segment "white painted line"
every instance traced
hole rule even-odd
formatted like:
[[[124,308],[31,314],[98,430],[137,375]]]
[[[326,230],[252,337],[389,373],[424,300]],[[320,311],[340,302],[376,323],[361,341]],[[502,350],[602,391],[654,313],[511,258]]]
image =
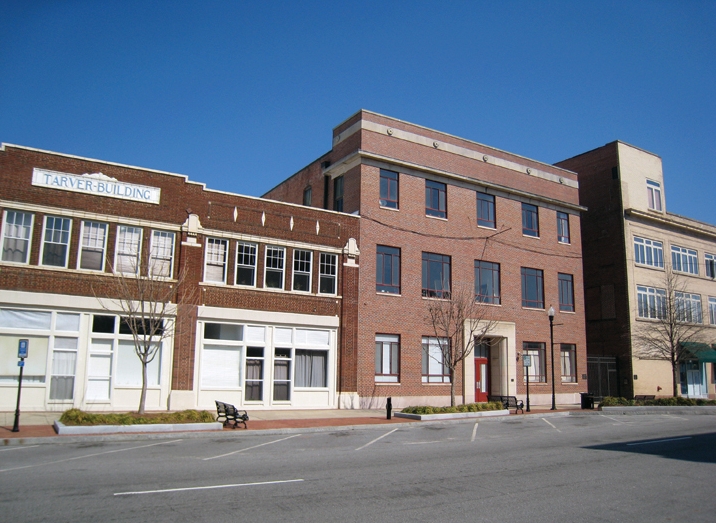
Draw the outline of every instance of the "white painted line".
[[[288,437],[264,443],[250,447],[245,448],[224,454],[207,458],[203,458],[203,460],[211,460],[220,458],[232,455],[260,447],[268,445],[286,440],[296,437],[301,436],[301,434],[296,434]]]
[[[648,441],[646,442],[628,443],[627,446],[645,445],[665,442],[678,441],[692,439],[692,437],[682,437],[678,438],[674,438],[658,440]]]
[[[135,495],[150,494],[189,491],[216,489],[229,488],[235,488],[249,486],[280,484],[296,482],[303,482],[303,479],[294,479],[290,480],[282,480],[250,483],[217,485],[196,487],[192,487],[168,489],[164,489],[144,491],[126,492],[114,493],[114,496],[120,496]]]
[[[471,438],[471,442],[474,442],[476,438],[476,432],[478,427],[478,423],[476,422],[473,429]]]
[[[550,422],[545,418],[540,418],[544,421],[558,432],[562,433],[561,432],[561,430],[557,429],[557,427]]]
[[[354,450],[356,450],[357,451],[367,447],[370,445],[391,434],[398,430],[398,428],[396,428],[389,432],[377,438],[376,438],[368,443]]]
[[[0,469],[1,472],[24,469],[61,463],[92,457],[133,450],[151,447],[161,445],[183,441],[180,439],[168,441],[122,449],[118,449],[109,451],[91,454],[55,461],[5,469]]]
[[[687,420],[689,419],[687,418],[679,417],[677,416],[665,414],[663,417],[672,419]]]
[[[37,447],[40,445],[30,445],[32,446],[18,447],[12,447],[8,448],[0,449],[0,452],[5,451],[15,450],[19,450]]]
[[[443,441],[441,440],[434,440],[436,441],[432,441],[412,442],[405,442],[402,444],[407,445],[416,445],[427,444],[440,443]]]
[[[616,422],[620,424],[624,424],[627,423],[620,420],[619,420],[610,416],[602,415],[602,417],[609,419]]]

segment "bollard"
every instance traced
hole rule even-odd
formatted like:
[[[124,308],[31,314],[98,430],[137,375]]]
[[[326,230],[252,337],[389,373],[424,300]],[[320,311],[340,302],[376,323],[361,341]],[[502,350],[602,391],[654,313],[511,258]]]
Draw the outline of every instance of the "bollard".
[[[391,418],[392,405],[392,401],[391,397],[388,397],[387,400],[386,408],[387,414],[387,420],[390,420]]]

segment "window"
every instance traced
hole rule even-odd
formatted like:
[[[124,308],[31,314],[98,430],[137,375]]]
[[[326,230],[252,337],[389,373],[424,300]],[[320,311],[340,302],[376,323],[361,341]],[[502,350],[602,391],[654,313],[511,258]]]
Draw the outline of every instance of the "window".
[[[276,348],[274,352],[274,366],[273,389],[273,401],[290,401],[291,383],[291,348]]]
[[[387,293],[400,294],[400,249],[392,247],[377,245],[376,272],[376,292]]]
[[[443,350],[449,351],[449,340],[445,338],[427,337],[422,337],[422,383],[450,383],[449,367],[445,364]]]
[[[104,267],[107,224],[89,221],[83,221],[82,226],[81,241],[79,261],[79,268],[98,271],[102,271]]]
[[[293,291],[311,292],[312,255],[312,251],[308,251],[295,249],[293,259]]]
[[[478,192],[477,195],[477,222],[478,226],[486,227],[494,229],[496,227],[495,208],[495,196]]]
[[[256,285],[255,279],[256,271],[257,249],[257,244],[249,243],[239,241],[237,244],[236,281],[236,285],[252,286]]]
[[[530,383],[546,383],[545,358],[545,344],[540,342],[523,342],[523,356],[530,356],[530,365],[527,367],[522,367],[526,369],[526,375],[525,384],[528,379]]]
[[[666,315],[666,295],[665,290],[644,286],[637,286],[638,310],[638,317],[642,318],[657,319],[663,319]]]
[[[375,382],[382,382],[395,383],[399,382],[399,336],[395,335],[385,335],[377,334],[375,342]]]
[[[284,289],[284,258],[285,252],[284,248],[267,246],[265,256],[265,281],[264,286],[267,288],[271,288]]]
[[[575,312],[574,295],[573,276],[569,274],[558,273],[559,299],[559,310],[566,312]]]
[[[383,169],[380,169],[380,198],[379,202],[381,206],[394,209],[398,209],[398,173],[396,172]]]
[[[708,302],[708,306],[710,322],[711,325],[716,325],[716,297],[709,297]]]
[[[312,190],[311,186],[309,186],[304,189],[303,194],[303,205],[306,206],[311,206],[312,200]]]
[[[576,346],[572,344],[561,344],[561,381],[564,383],[577,383],[576,364]]]
[[[296,387],[321,388],[327,387],[327,375],[328,355],[328,351],[310,350],[296,349],[295,353],[296,357],[296,366],[295,383]]]
[[[245,398],[246,401],[259,401],[263,400],[263,380],[264,358],[264,347],[248,347],[246,350],[246,367]]]
[[[569,214],[562,212],[557,212],[557,222],[558,238],[558,242],[563,243],[570,244]]]
[[[522,307],[544,309],[543,279],[543,270],[521,267],[522,293]]]
[[[660,242],[634,236],[635,261],[636,263],[650,266],[658,268],[664,268],[663,253],[663,244]]]
[[[647,180],[647,188],[648,204],[648,208],[652,210],[661,211],[662,209],[661,194],[661,190],[660,183],[651,180]]]
[[[706,276],[712,278],[712,279],[716,278],[716,255],[705,253],[705,270]]]
[[[449,256],[423,252],[422,255],[422,296],[436,298],[449,298],[450,284],[450,268],[451,260]]]
[[[425,192],[426,210],[426,215],[442,218],[447,218],[446,199],[446,185],[443,183],[426,180]]]
[[[7,210],[5,213],[3,224],[2,239],[2,261],[27,264],[29,262],[30,240],[33,223],[34,214]]]
[[[204,323],[204,340],[201,361],[201,388],[230,389],[239,389],[241,385],[241,367],[242,345],[244,330],[243,326],[232,324]]]
[[[523,235],[535,237],[539,237],[538,207],[534,205],[523,203],[522,206],[522,219]]]
[[[500,265],[495,263],[475,260],[474,264],[475,274],[475,289],[476,301],[498,305],[501,303],[500,286]]]
[[[319,294],[336,294],[337,290],[337,256],[333,254],[320,253],[319,276]]]
[[[124,274],[136,275],[139,274],[140,255],[141,249],[142,229],[137,227],[133,227],[121,225],[117,227],[117,235],[116,254],[114,272]]]
[[[675,306],[676,317],[678,321],[693,323],[703,323],[701,304],[701,295],[681,292],[675,292]]]
[[[127,386],[142,387],[142,364],[135,351],[135,345],[133,340],[119,340],[117,346],[117,363],[116,384],[122,386]],[[155,342],[150,350],[156,351],[154,356],[147,366],[147,382],[148,386],[158,386],[160,381],[161,355],[160,347]]]
[[[342,212],[344,207],[343,205],[344,199],[344,180],[342,176],[334,179],[334,203],[333,210],[337,211]]]
[[[69,218],[62,218],[49,216],[45,218],[45,224],[43,242],[42,265],[49,266],[62,267],[66,268],[68,263],[68,249],[70,237],[71,221]]]
[[[204,281],[218,283],[226,283],[227,254],[228,248],[228,240],[215,238],[207,238],[206,241],[205,267],[204,272]]]
[[[671,249],[672,257],[672,266],[674,270],[697,275],[699,274],[697,253],[696,250],[684,248],[672,245]]]
[[[151,276],[166,278],[171,278],[173,274],[173,259],[175,236],[174,232],[158,231],[156,230],[152,232],[150,251],[149,272]]]
[[[55,337],[52,355],[52,372],[50,384],[50,392],[49,399],[55,401],[72,400],[74,396],[75,377],[77,357],[77,348],[78,342],[77,338],[73,338]]]

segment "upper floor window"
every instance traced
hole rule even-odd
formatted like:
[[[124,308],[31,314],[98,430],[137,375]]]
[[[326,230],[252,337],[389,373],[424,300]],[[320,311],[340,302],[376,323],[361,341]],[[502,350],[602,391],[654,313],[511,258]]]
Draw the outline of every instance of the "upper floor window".
[[[652,210],[660,211],[662,210],[661,189],[660,183],[651,180],[647,180],[647,188],[648,204],[648,208]]]
[[[560,311],[569,312],[575,312],[574,293],[573,276],[569,274],[558,273],[559,299],[559,307]]]
[[[285,248],[268,246],[267,245],[265,255],[265,288],[271,288],[284,289],[284,268]]]
[[[429,180],[426,180],[425,195],[426,215],[442,218],[447,218],[446,195],[446,184]]]
[[[495,207],[495,199],[494,195],[484,194],[486,193],[477,192],[477,222],[478,226],[492,228],[496,228]]]
[[[701,296],[697,294],[686,293],[682,292],[675,292],[675,306],[676,317],[678,321],[693,323],[703,323],[701,303]]]
[[[319,294],[337,294],[337,255],[334,254],[320,253],[319,274]]]
[[[635,263],[661,268],[664,268],[663,253],[663,244],[660,242],[634,236]]]
[[[139,271],[142,234],[142,228],[120,225],[117,228],[116,250],[114,272],[122,274],[137,275]]]
[[[344,199],[344,180],[342,176],[334,179],[334,201],[333,210],[337,211],[342,212],[344,207],[343,205]]]
[[[102,271],[104,266],[107,230],[107,224],[103,223],[88,221],[82,221],[81,243],[79,261],[79,268],[98,271]]]
[[[171,278],[173,274],[173,260],[175,237],[175,232],[153,230],[151,239],[149,265],[149,272],[150,276],[164,278]]]
[[[569,214],[562,212],[557,212],[557,220],[558,242],[563,243],[570,244]]]
[[[71,220],[67,218],[48,216],[45,219],[45,225],[44,229],[41,262],[42,265],[60,267],[66,268],[68,263],[68,250],[70,238],[71,224]]]
[[[400,249],[392,247],[377,245],[376,268],[376,292],[400,294]]]
[[[293,290],[298,291],[307,292],[311,291],[312,256],[312,251],[310,251],[295,249],[293,259]]]
[[[30,242],[34,215],[29,213],[7,210],[3,221],[2,240],[2,261],[27,264],[29,262]]]
[[[676,271],[699,275],[697,254],[696,250],[684,248],[672,245],[671,249],[672,257],[672,268]]]
[[[538,207],[530,204],[522,203],[522,221],[523,235],[535,237],[539,237],[539,230]]]
[[[638,317],[642,318],[657,319],[662,319],[666,317],[666,294],[665,290],[656,288],[637,285],[638,312]]]
[[[312,200],[312,190],[311,186],[309,186],[304,189],[303,194],[303,205],[306,206],[311,206]]]
[[[521,267],[522,293],[522,307],[544,309],[543,277],[543,270]]]
[[[399,335],[391,335],[377,334],[375,338],[375,382],[390,382],[395,383],[399,382]]]
[[[226,283],[226,276],[228,245],[228,240],[215,238],[207,238],[206,243],[205,266],[204,281],[209,282],[222,283]]]
[[[716,297],[709,297],[708,302],[708,307],[710,322],[711,325],[716,325]]]
[[[475,260],[474,264],[475,276],[475,289],[476,301],[486,303],[499,305],[501,303],[500,288],[500,265],[496,263]]]
[[[236,274],[235,279],[237,285],[252,286],[256,286],[255,278],[256,274],[257,244],[238,241],[237,244],[237,251]]]
[[[381,206],[396,209],[398,208],[398,173],[396,172],[383,169],[380,169],[380,200],[379,202]]]
[[[712,278],[716,278],[716,255],[705,253],[705,270],[706,276]]]
[[[426,297],[441,298],[449,298],[450,286],[450,270],[451,260],[450,256],[423,252],[422,255],[422,296]]]

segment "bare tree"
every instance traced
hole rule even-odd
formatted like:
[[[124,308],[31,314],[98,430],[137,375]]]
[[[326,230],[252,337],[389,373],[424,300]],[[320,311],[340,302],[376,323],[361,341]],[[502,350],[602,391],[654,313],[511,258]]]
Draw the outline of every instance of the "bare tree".
[[[672,371],[672,393],[675,398],[678,394],[679,376],[679,367],[681,363],[695,356],[692,343],[702,341],[704,331],[701,304],[688,290],[685,278],[676,273],[667,264],[663,279],[664,288],[649,289],[647,294],[640,294],[638,300],[638,316],[649,320],[636,322],[631,335],[634,351],[637,356],[644,359],[663,360],[670,362]]]
[[[451,406],[455,406],[455,379],[456,369],[472,352],[475,346],[481,343],[495,326],[496,321],[490,318],[490,308],[477,299],[472,285],[456,285],[442,294],[442,299],[436,299],[428,301],[428,315],[425,321],[431,325],[436,336],[440,355],[432,354],[429,348],[424,346],[423,350],[427,352],[427,356],[440,363],[449,370],[451,389]]]

